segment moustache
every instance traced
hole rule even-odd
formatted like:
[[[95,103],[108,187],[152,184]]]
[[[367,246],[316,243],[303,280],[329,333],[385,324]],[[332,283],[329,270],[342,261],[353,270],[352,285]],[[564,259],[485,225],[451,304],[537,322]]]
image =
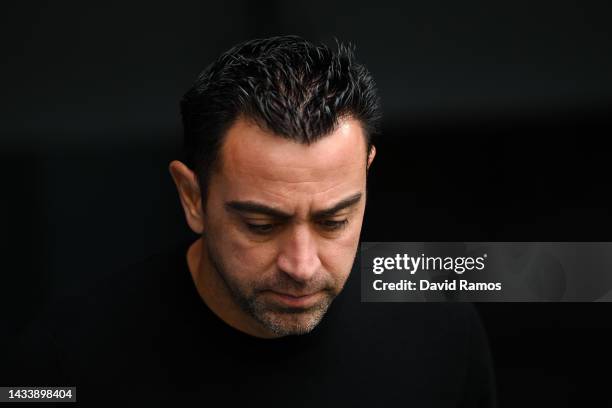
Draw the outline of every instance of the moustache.
[[[310,294],[322,291],[326,291],[333,292],[336,286],[336,282],[329,276],[321,275],[305,282],[297,281],[285,274],[278,274],[272,278],[259,283],[255,289],[256,292],[271,291],[283,293],[300,294]]]

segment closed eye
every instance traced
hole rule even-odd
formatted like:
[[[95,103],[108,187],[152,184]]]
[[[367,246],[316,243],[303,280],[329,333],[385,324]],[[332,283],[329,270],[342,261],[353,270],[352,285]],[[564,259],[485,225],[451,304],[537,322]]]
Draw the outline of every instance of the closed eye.
[[[348,220],[346,219],[342,219],[344,220],[324,220],[318,221],[319,226],[328,231],[334,231],[339,230],[343,228],[348,224]]]
[[[279,227],[280,223],[259,223],[245,222],[245,225],[248,229],[251,232],[258,235],[268,235],[272,233]],[[324,219],[316,222],[317,225],[322,229],[329,232],[338,231],[344,228],[348,223],[348,219],[336,220]]]
[[[272,232],[276,226],[276,224],[264,224],[244,223],[251,232],[261,235],[265,235],[268,234]]]

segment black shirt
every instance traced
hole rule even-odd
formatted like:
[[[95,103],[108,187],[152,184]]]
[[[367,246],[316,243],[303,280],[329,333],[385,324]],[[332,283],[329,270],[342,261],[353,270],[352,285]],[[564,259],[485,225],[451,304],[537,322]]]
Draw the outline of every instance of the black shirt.
[[[272,339],[258,339],[232,328],[216,316],[200,298],[186,263],[187,244],[183,243],[170,252],[156,255],[111,276],[81,296],[64,298],[43,314],[20,341],[9,385],[76,385],[78,405],[85,406],[115,404],[126,402],[163,406],[263,404],[270,406],[336,406],[487,407],[494,405],[493,377],[487,342],[479,320],[471,305],[455,303],[360,303],[358,266],[356,265],[343,291],[335,300],[320,324],[310,334]]]

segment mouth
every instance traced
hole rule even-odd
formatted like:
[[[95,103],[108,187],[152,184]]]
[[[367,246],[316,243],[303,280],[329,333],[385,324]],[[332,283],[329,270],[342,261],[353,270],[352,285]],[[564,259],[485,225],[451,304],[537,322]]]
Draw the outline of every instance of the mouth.
[[[274,299],[274,300],[281,303],[285,306],[293,308],[309,308],[315,305],[322,295],[322,292],[315,292],[310,294],[300,295],[296,295],[277,292],[273,291],[268,292]]]

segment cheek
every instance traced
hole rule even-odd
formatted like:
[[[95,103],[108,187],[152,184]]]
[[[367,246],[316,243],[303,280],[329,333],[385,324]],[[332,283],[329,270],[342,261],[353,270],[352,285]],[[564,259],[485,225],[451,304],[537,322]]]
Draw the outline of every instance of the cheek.
[[[320,254],[320,259],[325,269],[327,270],[338,279],[346,279],[351,270],[359,242],[360,227],[361,223],[359,221],[358,225],[353,225],[343,236],[333,240],[328,240],[321,243],[319,254]]]
[[[221,256],[223,257],[226,272],[239,279],[250,280],[257,280],[266,276],[273,270],[277,253],[275,245],[268,243],[254,243],[246,240],[243,234],[234,227],[226,225],[222,230],[220,244],[222,248]]]

